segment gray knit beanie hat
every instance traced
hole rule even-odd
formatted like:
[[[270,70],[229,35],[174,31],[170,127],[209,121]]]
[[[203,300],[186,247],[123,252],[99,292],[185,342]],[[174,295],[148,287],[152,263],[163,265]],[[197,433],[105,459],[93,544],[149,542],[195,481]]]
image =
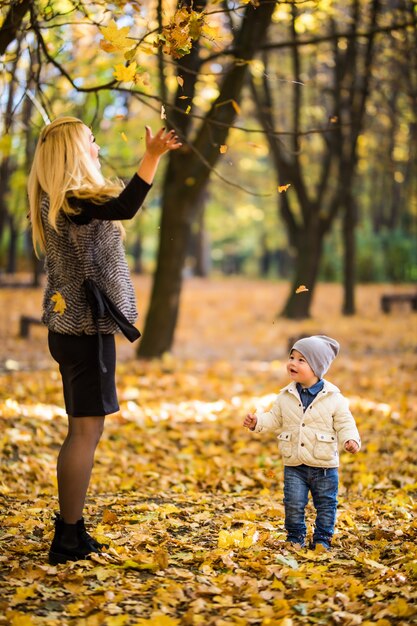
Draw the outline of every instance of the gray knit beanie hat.
[[[339,351],[339,344],[336,340],[324,335],[316,335],[297,340],[291,349],[290,353],[291,355],[292,350],[296,350],[302,354],[305,358],[316,376],[321,379],[328,370],[332,361],[337,355]]]

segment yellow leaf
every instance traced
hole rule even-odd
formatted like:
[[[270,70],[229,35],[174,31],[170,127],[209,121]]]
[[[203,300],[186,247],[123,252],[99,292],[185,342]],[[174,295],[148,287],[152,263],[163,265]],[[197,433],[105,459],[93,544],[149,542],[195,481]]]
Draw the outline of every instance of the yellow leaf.
[[[180,622],[178,619],[169,616],[164,614],[160,614],[154,613],[150,619],[139,619],[136,623],[135,621],[135,626],[179,626]]]
[[[225,154],[226,153],[228,149],[227,145],[220,145],[220,152],[221,154]]]
[[[111,21],[107,27],[100,27],[100,31],[103,35],[106,40],[113,46],[118,49],[124,51],[131,48],[135,45],[135,42],[128,38],[127,36],[130,30],[129,27],[118,28],[114,20]]]
[[[182,100],[189,99],[189,96],[181,95],[183,96],[179,96],[179,99],[184,99]]]
[[[8,620],[7,623],[11,626],[35,626],[35,622],[33,617],[29,614],[15,611],[9,611],[6,616]]]
[[[180,87],[182,88],[184,84],[184,80],[181,76],[177,76],[177,81]]]
[[[58,292],[55,292],[51,298],[51,300],[56,303],[55,304],[53,311],[58,313],[61,315],[63,315],[67,306],[65,300],[62,295]]]
[[[304,285],[300,285],[295,291],[296,294],[304,292],[308,292],[310,290]]]
[[[279,193],[286,192],[287,190],[291,185],[292,184],[285,184],[287,185],[282,185],[278,186],[278,189]]]
[[[137,67],[137,63],[133,62],[127,66],[120,64],[115,65],[114,75],[116,79],[121,82],[129,82],[133,80],[135,76]]]
[[[103,523],[110,524],[114,524],[117,520],[117,516],[113,511],[106,509],[105,509],[103,513]]]
[[[123,626],[130,620],[130,616],[128,615],[121,614],[119,615],[111,616],[111,615],[106,617],[106,626]]]
[[[4,134],[0,139],[0,152],[4,157],[8,157],[10,154],[12,144],[11,135],[7,134]]]
[[[188,105],[185,112],[187,114],[190,112],[191,108],[191,107],[192,106]]]
[[[235,111],[239,116],[241,112],[241,109],[239,105],[235,100],[231,100],[231,103]]]
[[[123,132],[121,132],[121,137],[123,140],[123,141],[127,142],[128,140],[126,134]]]

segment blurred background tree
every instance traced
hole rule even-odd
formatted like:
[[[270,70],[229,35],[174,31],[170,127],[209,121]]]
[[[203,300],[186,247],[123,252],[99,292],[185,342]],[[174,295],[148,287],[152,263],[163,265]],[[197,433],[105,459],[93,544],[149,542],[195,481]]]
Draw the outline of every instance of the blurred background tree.
[[[76,115],[92,126],[101,147],[104,174],[130,178],[144,147],[144,124],[174,126],[185,144],[182,150],[165,158],[141,218],[130,224],[127,246],[133,270],[154,274],[152,295],[139,354],[146,357],[162,355],[173,343],[183,276],[236,273],[291,281],[287,303],[276,311],[292,318],[308,317],[317,280],[342,281],[345,293],[343,310],[347,315],[355,312],[354,287],[358,281],[414,282],[417,278],[417,9],[414,0],[314,0],[293,1],[251,0],[184,1],[177,4],[174,0],[75,2],[71,0],[2,0],[0,24],[0,102],[2,134],[0,140],[0,260],[3,273],[31,270],[34,283],[39,285],[41,268],[33,257],[27,223],[26,178],[41,125],[62,114]],[[304,283],[309,291],[295,295],[295,289]]]

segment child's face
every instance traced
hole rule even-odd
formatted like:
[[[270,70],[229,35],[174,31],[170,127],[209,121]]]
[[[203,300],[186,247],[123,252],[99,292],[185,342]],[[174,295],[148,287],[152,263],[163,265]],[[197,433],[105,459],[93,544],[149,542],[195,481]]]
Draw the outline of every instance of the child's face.
[[[291,379],[297,383],[300,383],[304,387],[310,387],[318,381],[317,377],[302,354],[296,350],[292,350],[287,365],[287,372]]]

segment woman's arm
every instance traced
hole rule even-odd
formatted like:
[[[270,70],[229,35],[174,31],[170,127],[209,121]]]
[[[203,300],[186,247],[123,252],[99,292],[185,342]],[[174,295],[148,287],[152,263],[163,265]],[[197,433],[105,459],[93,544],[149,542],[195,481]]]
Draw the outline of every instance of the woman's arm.
[[[146,151],[136,173],[126,187],[117,198],[112,198],[101,204],[96,204],[90,200],[74,199],[71,203],[81,210],[80,214],[71,216],[71,221],[78,225],[88,224],[92,219],[111,220],[119,220],[132,219],[141,206],[152,184],[161,156],[169,151],[178,149],[182,145],[179,141],[173,130],[165,132],[165,128],[160,129],[154,137],[150,128],[146,125]]]
[[[100,204],[95,203],[91,200],[75,198],[70,200],[70,204],[80,210],[79,214],[69,216],[70,220],[77,225],[84,225],[89,223],[92,219],[109,220],[124,220],[133,218],[141,206],[151,186],[136,174],[135,174],[126,187],[122,191],[118,197],[112,198]]]

